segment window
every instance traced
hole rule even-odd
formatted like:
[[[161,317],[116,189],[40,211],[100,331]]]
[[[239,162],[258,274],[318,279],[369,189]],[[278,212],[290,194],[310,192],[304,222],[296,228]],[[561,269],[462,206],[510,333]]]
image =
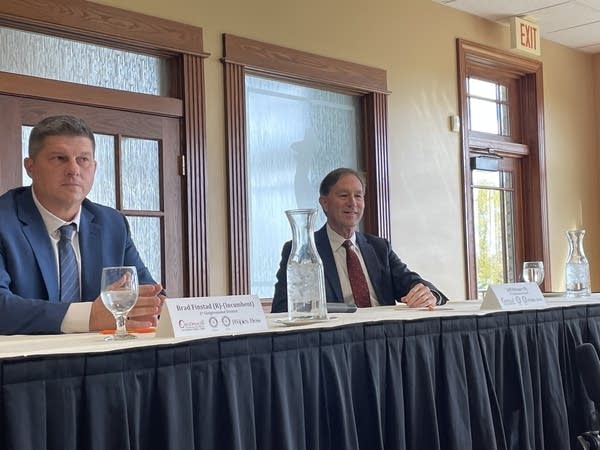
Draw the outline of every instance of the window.
[[[320,182],[327,173],[337,167],[349,167],[363,171],[362,138],[360,98],[356,96],[246,74],[245,81],[245,94],[247,133],[246,144],[247,152],[249,239],[250,292],[264,298],[272,296],[282,243],[291,239],[290,227],[284,210],[300,208],[315,208],[318,212],[314,230],[324,225],[326,219],[318,203],[318,190]]]
[[[135,53],[73,40],[65,39],[45,34],[34,33],[0,26],[0,47],[2,54],[0,61],[0,70],[11,73],[114,89],[133,92],[167,96],[169,92],[170,80],[168,67],[169,63],[168,58]]]
[[[521,277],[520,270],[523,260],[542,260],[547,267],[549,263],[546,208],[545,163],[543,149],[543,119],[541,91],[541,63],[458,39],[457,43],[459,63],[459,87],[461,118],[464,125],[462,131],[466,250],[468,275],[467,284],[469,298],[482,297],[489,284],[519,282]],[[549,280],[545,278],[544,283],[549,286]]]
[[[509,117],[508,88],[502,84],[478,79],[473,77],[467,77],[467,91],[470,131],[476,131],[505,136],[511,136]]]
[[[247,119],[248,108],[257,108],[258,102],[267,99],[284,107],[289,113],[299,115],[305,106],[314,110],[306,116],[311,120],[295,123],[286,120],[278,122],[289,136],[285,143],[279,142],[279,150],[289,152],[295,142],[299,148],[311,141],[325,150],[314,173],[310,172],[308,178],[309,189],[313,189],[330,166],[356,163],[356,167],[365,171],[369,201],[363,221],[365,231],[389,238],[389,202],[387,160],[387,95],[385,71],[225,34],[224,43],[225,84],[229,183],[231,294],[251,294],[252,277],[251,258],[253,234],[265,231],[253,229],[253,203],[255,210],[262,185],[256,179],[260,172],[256,172],[255,156],[261,154],[252,150],[258,136],[262,137],[261,132],[254,128],[255,121]],[[294,189],[295,170],[285,160],[271,161],[275,154],[271,154],[262,162],[275,171],[267,178],[277,184],[277,195],[287,196]],[[270,234],[271,252],[276,251],[269,259],[271,267],[262,267],[256,285],[259,293],[271,297],[273,290],[273,277],[277,269],[282,245],[289,237],[289,233],[280,242]],[[327,121],[335,121],[334,115],[347,116],[341,122],[346,129],[343,133],[329,133],[324,131]],[[335,156],[329,153],[333,148],[350,143],[361,151],[336,151]],[[280,131],[265,125],[261,130],[276,133]],[[273,218],[269,210],[267,228],[272,226]],[[260,113],[260,109],[251,109],[252,114]],[[297,207],[290,201],[286,207]],[[302,189],[302,196],[311,194]],[[284,203],[279,203],[280,210]]]
[[[515,173],[519,168],[518,162],[508,159],[501,165],[509,166],[509,170],[483,170],[476,169],[472,170],[473,228],[476,262],[476,277],[478,296],[482,296],[489,284],[495,284],[518,281],[519,274],[516,262],[521,252],[518,241],[515,236],[521,216],[519,210],[514,206],[520,204],[519,197],[515,192],[514,178],[518,178]]]
[[[521,182],[519,177],[521,161],[518,154],[514,155],[501,138],[509,139],[514,144],[518,137],[519,124],[511,127],[511,117],[518,117],[518,106],[515,100],[519,97],[511,92],[520,88],[509,78],[504,80],[500,77],[492,80],[484,80],[485,73],[479,77],[468,76],[466,80],[466,89],[470,136],[486,136],[488,147],[483,150],[475,146],[470,148],[471,167],[473,218],[473,237],[475,250],[477,295],[482,298],[489,284],[495,284],[520,281],[516,262],[522,253],[522,245],[515,231],[520,228],[522,198],[515,193],[515,184],[518,188]],[[522,151],[528,152],[527,147],[522,147]],[[497,155],[499,150],[504,156]]]

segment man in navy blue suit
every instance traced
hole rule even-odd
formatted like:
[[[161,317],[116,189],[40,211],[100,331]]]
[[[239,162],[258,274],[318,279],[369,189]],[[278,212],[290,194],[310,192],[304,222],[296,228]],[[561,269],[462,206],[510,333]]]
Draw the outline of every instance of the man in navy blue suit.
[[[99,298],[102,267],[114,266],[136,266],[140,285],[139,298],[128,316],[128,325],[132,327],[155,326],[164,300],[161,286],[154,281],[141,259],[131,238],[128,223],[124,215],[113,209],[86,200],[93,183],[96,167],[94,134],[83,121],[71,116],[53,116],[45,119],[35,126],[30,135],[28,156],[24,161],[24,167],[33,181],[31,186],[13,189],[0,196],[0,334],[43,334],[93,331],[115,327],[115,320]],[[80,283],[80,296],[72,301],[61,301],[58,241],[61,227],[68,224],[75,230],[70,243],[74,251]]]
[[[346,251],[353,251],[357,255],[368,285],[368,294],[363,306],[394,305],[396,301],[404,302],[410,307],[433,307],[444,303],[448,300],[444,294],[433,285],[408,268],[393,251],[389,242],[379,237],[358,232],[357,229],[364,213],[364,182],[359,173],[349,168],[339,168],[329,173],[321,182],[319,202],[327,218],[327,223],[314,234],[315,244],[324,266],[326,298],[328,302],[343,302],[347,304],[356,304],[346,264]],[[291,242],[287,242],[283,248],[272,305],[272,312],[287,312],[287,263],[291,249]],[[352,242],[347,250],[343,243],[348,240]]]

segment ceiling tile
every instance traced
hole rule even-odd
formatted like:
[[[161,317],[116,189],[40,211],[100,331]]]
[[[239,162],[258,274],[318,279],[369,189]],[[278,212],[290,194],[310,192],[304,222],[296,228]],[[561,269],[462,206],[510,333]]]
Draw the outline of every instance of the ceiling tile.
[[[590,53],[600,53],[600,0],[433,0],[436,2],[478,16],[507,25],[509,17],[518,16],[526,16],[537,23],[540,28],[540,33],[543,38]]]
[[[575,0],[576,3],[579,3],[587,5],[597,10],[600,10],[600,0]]]
[[[504,0],[457,0],[450,2],[444,2],[443,0],[436,2],[480,16],[494,21],[517,15],[522,15],[545,8],[567,3],[570,1],[560,0],[514,0],[510,1]]]
[[[597,38],[600,36],[600,22],[590,24],[549,33],[546,37],[554,41],[570,47],[577,47],[575,48],[600,44],[600,39]]]
[[[596,44],[594,45],[577,48],[580,50],[584,52],[593,54],[600,53],[600,44]]]
[[[549,33],[595,22],[600,21],[600,11],[580,3],[573,2],[553,7],[543,9],[528,16],[536,21],[540,28],[541,35],[545,36]]]

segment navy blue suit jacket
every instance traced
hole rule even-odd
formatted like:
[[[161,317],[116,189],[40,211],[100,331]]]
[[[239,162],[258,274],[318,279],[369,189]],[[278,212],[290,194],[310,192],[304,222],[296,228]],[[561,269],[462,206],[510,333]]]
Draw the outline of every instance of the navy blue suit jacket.
[[[31,186],[11,190],[0,196],[0,334],[11,334],[58,333],[69,303],[60,303],[58,273],[54,251],[42,218],[33,200]],[[141,260],[131,237],[128,223],[124,215],[114,209],[97,204],[85,199],[82,205],[79,229],[79,242],[81,257],[81,293],[83,301],[92,301],[99,296],[102,268],[110,266],[137,266],[139,284],[155,284],[154,280]]]
[[[422,283],[438,294],[439,298],[438,303],[443,304],[448,300],[445,295],[429,282],[421,278],[416,272],[410,271],[407,267],[393,251],[388,240],[375,236],[356,232],[356,241],[364,261],[372,285],[375,291],[378,301],[382,305],[394,305],[395,301],[406,295],[415,284]],[[332,249],[327,235],[326,224],[314,234],[315,245],[324,265],[325,290],[327,302],[343,302],[343,295]],[[284,243],[272,305],[272,312],[282,312],[287,311],[287,263],[291,249],[291,241]]]

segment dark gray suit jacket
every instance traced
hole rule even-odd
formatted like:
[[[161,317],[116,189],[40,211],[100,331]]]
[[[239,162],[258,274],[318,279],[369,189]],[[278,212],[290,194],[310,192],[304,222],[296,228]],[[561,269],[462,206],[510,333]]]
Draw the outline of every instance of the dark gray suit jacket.
[[[33,200],[31,187],[12,189],[0,197],[0,334],[11,334],[58,333],[69,303],[60,303],[59,284],[55,254],[43,220]],[[116,266],[136,266],[140,284],[155,284],[154,280],[141,260],[130,235],[129,225],[124,215],[114,209],[96,204],[86,199],[82,205],[79,229],[79,242],[81,258],[81,293],[83,302],[94,300],[100,293],[100,280],[103,267]]]
[[[438,303],[443,304],[449,299],[433,285],[408,268],[393,251],[388,240],[375,236],[356,232],[356,241],[366,266],[369,277],[376,294],[378,301],[381,305],[394,305],[395,301],[406,295],[415,284],[422,283],[437,293],[439,298]],[[315,245],[324,265],[325,288],[327,302],[343,302],[343,295],[332,249],[327,235],[326,224],[314,234]],[[282,312],[287,311],[287,263],[291,249],[291,241],[287,241],[284,245],[276,282],[271,312]]]

